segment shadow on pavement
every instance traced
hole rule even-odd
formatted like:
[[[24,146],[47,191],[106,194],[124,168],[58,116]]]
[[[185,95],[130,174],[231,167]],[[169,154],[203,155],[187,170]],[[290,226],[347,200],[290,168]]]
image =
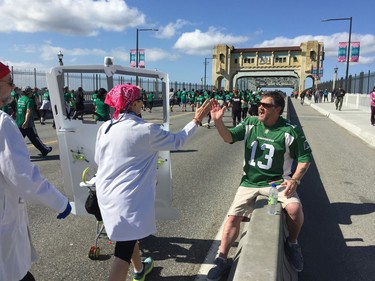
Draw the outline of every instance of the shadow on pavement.
[[[299,275],[299,281],[325,281],[338,280],[342,281],[347,280],[374,280],[375,272],[375,246],[355,247],[348,247],[341,230],[338,224],[351,224],[351,215],[367,214],[375,211],[375,204],[367,202],[362,204],[340,203],[335,203],[331,204],[327,195],[317,167],[315,161],[313,160],[308,172],[303,178],[301,186],[298,191],[304,208],[305,220],[299,239],[303,252],[305,265],[304,269]],[[291,101],[289,105],[290,120],[295,124],[302,128],[295,110]],[[361,238],[354,238],[355,241],[361,241]]]
[[[179,267],[178,263],[185,263],[199,266],[205,263],[205,257],[211,246],[213,241],[211,240],[205,240],[188,238],[172,237],[165,237],[161,238],[152,235],[140,241],[140,249],[141,247],[143,257],[151,256],[155,261],[173,259],[173,266]],[[159,266],[154,268],[154,270],[148,275],[148,279],[156,281],[160,280],[187,281],[194,281],[197,275],[184,276],[182,271],[180,276],[174,276],[162,277],[161,275],[163,270],[169,270]]]

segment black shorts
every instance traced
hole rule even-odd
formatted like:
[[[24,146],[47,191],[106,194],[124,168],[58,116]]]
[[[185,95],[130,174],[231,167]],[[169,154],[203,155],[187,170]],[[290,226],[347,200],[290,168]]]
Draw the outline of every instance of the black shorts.
[[[135,245],[137,242],[137,240],[134,240],[130,241],[118,241],[116,242],[114,256],[119,258],[129,263],[130,265],[132,255],[134,250]]]

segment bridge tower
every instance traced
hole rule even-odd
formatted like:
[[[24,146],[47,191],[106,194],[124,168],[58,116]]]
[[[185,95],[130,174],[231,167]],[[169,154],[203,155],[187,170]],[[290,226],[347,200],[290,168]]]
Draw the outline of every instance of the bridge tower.
[[[315,88],[319,81],[319,69],[323,68],[324,54],[324,43],[316,41],[308,41],[300,44],[300,46],[280,47],[250,48],[237,48],[223,44],[217,45],[213,48],[212,63],[212,84],[218,89],[223,88],[230,91],[234,88],[239,87],[241,79],[245,79],[246,83],[245,87],[251,90],[256,88],[271,87],[283,88],[287,87],[300,92],[305,89],[305,78],[312,77]]]

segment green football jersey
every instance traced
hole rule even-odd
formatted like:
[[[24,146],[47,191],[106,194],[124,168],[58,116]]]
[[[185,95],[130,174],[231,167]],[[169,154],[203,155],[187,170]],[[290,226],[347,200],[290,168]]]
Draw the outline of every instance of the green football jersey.
[[[292,175],[292,166],[294,161],[304,163],[311,162],[311,150],[309,145],[302,132],[288,121],[281,117],[273,127],[266,127],[263,122],[260,122],[257,117],[247,117],[237,127],[229,129],[232,135],[233,142],[245,140],[245,160],[243,169],[244,174],[241,180],[241,186],[249,187],[253,186],[258,187],[265,187],[270,185],[270,182],[281,180]]]

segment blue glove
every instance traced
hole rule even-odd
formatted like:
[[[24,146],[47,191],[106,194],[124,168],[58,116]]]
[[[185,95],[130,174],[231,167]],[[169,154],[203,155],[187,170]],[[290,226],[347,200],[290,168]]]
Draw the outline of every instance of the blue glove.
[[[63,219],[67,217],[71,212],[71,208],[72,209],[70,204],[69,201],[66,208],[62,213],[58,214],[57,219]]]

